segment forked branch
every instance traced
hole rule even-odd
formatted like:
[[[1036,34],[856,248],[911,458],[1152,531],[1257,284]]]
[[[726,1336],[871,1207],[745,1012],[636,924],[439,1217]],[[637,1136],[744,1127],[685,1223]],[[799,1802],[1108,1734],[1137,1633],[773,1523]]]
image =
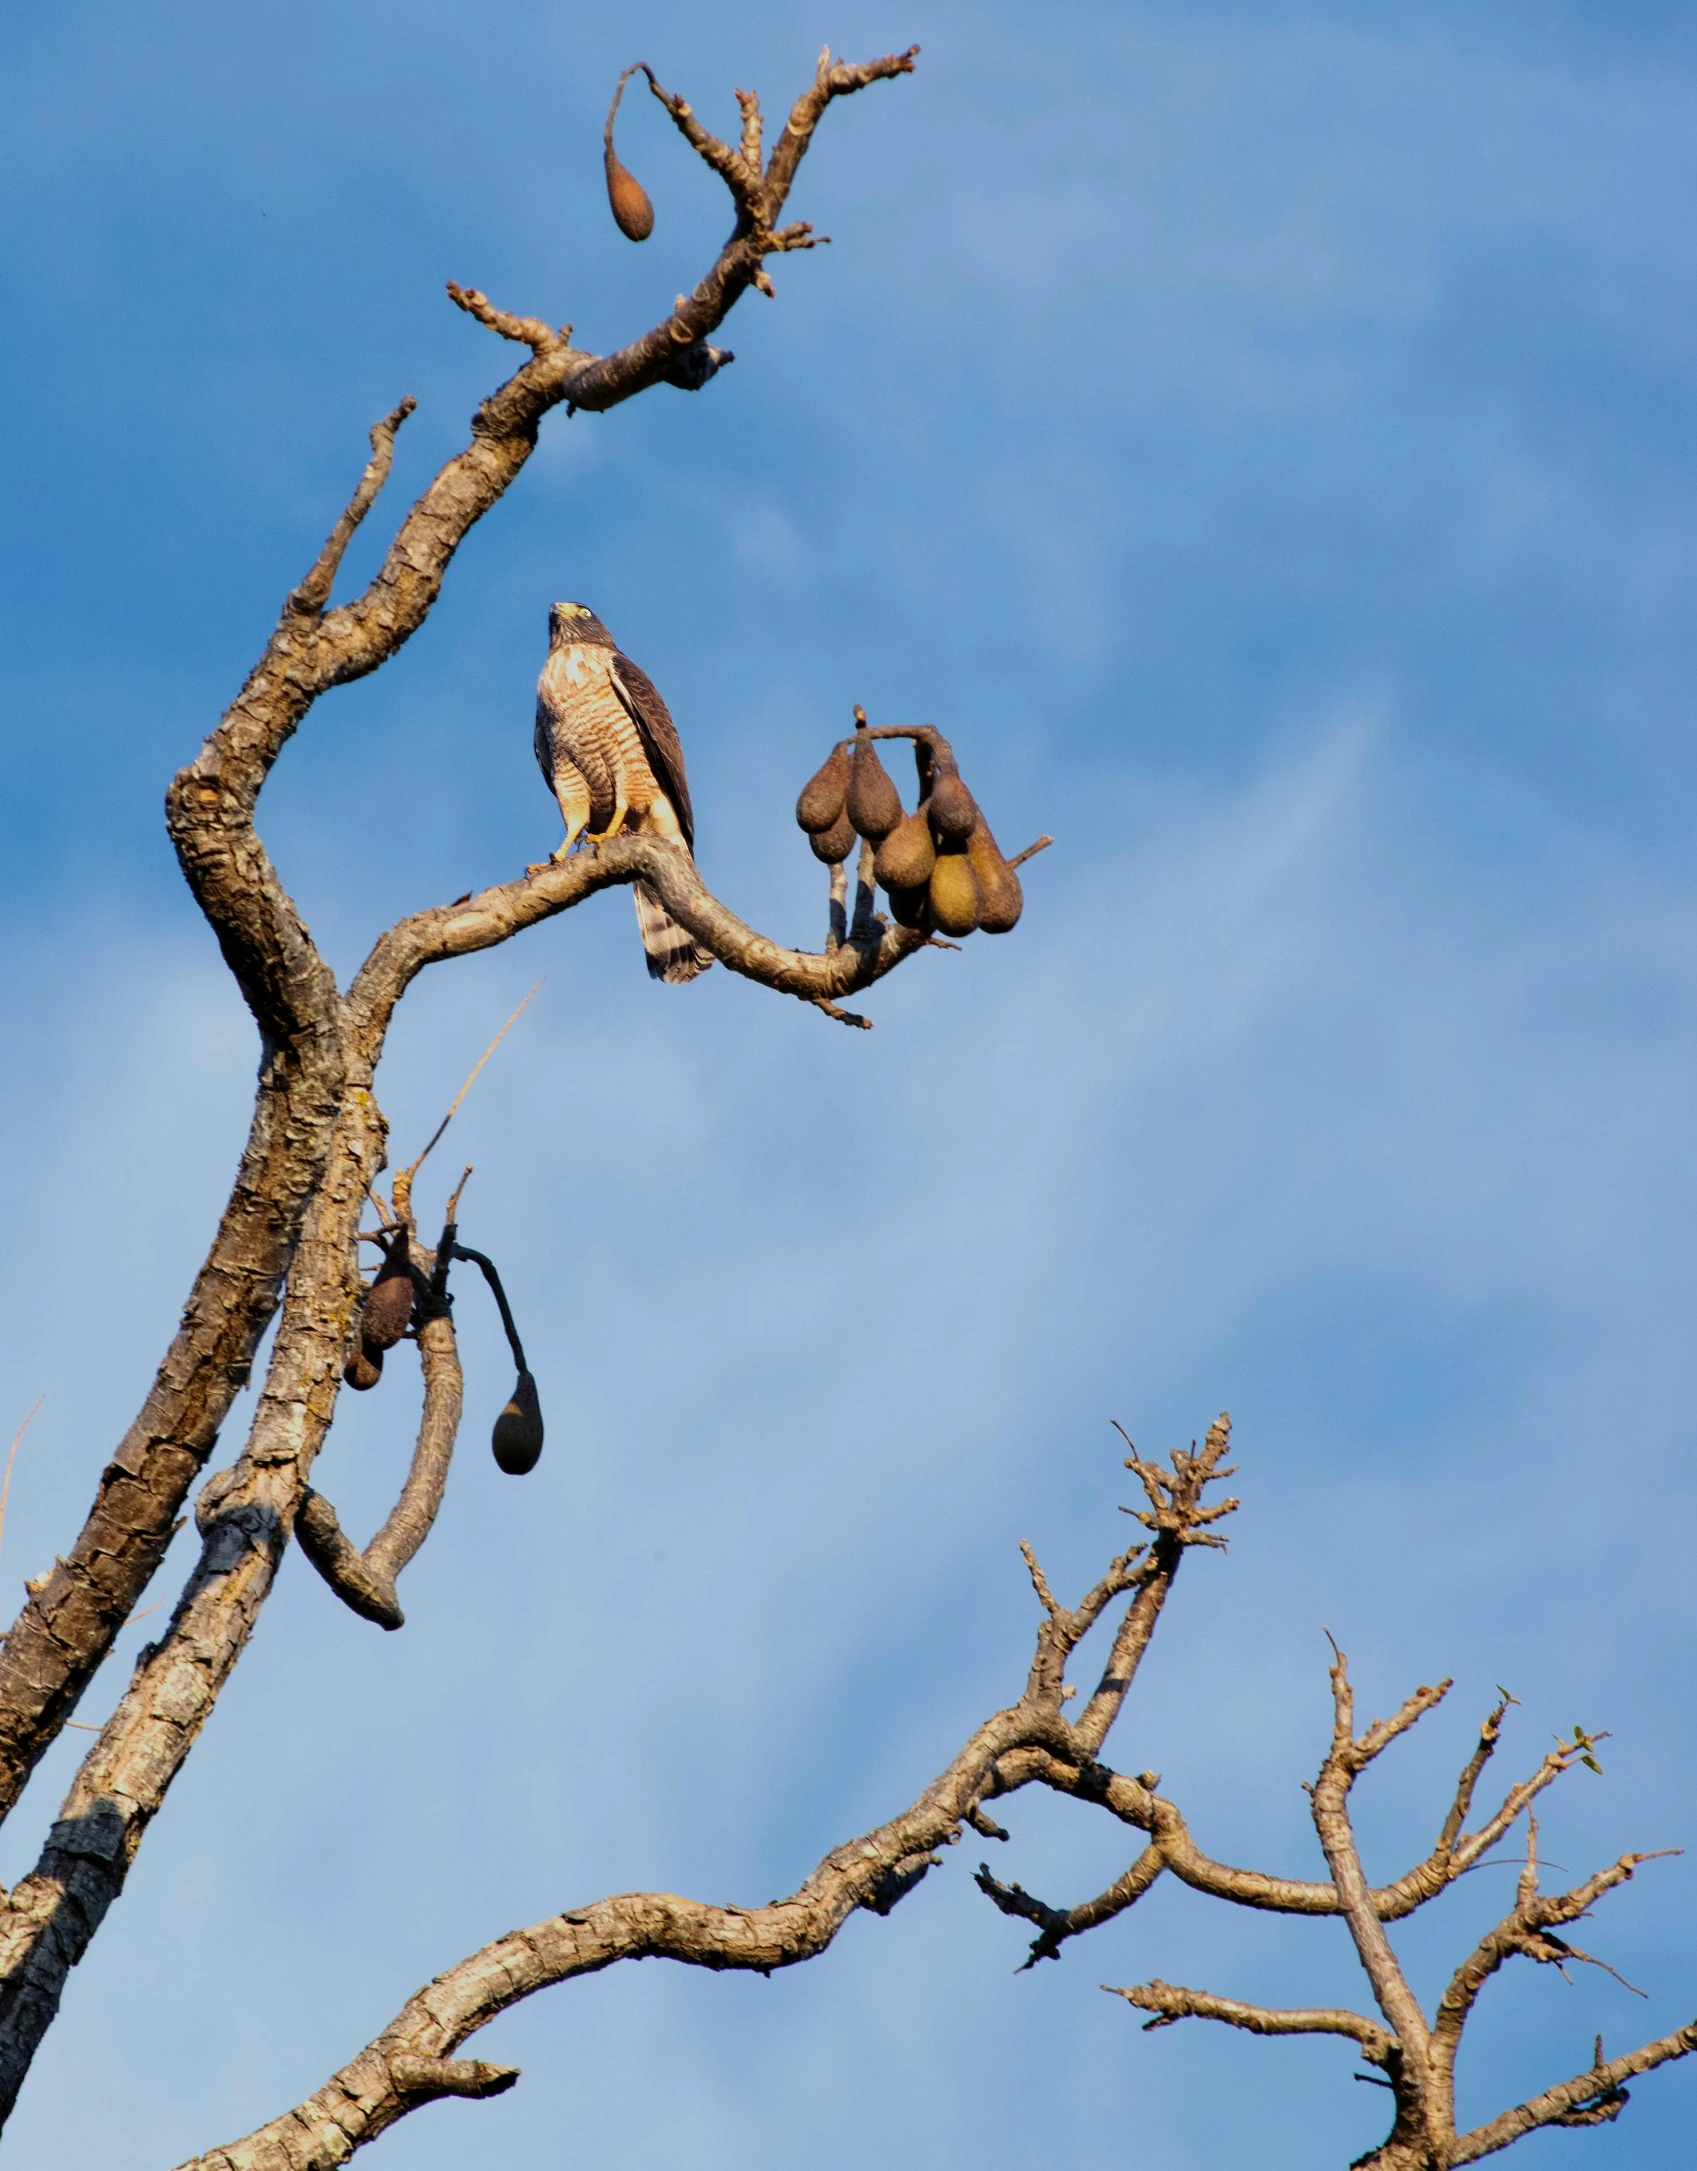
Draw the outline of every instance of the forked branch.
[[[1576,1728],[1470,1840],[1461,1835],[1479,1776],[1496,1746],[1508,1697],[1492,1712],[1464,1771],[1432,1857],[1392,1887],[1373,1892],[1362,1871],[1348,1804],[1353,1781],[1395,1740],[1442,1700],[1449,1684],[1417,1690],[1391,1718],[1354,1732],[1354,1701],[1344,1655],[1333,1646],[1333,1740],[1311,1793],[1315,1828],[1332,1874],[1331,1908],[1344,1917],[1382,2018],[1378,2022],[1344,2008],[1283,2011],[1155,1981],[1115,1991],[1162,2026],[1186,2017],[1209,2018],[1262,2034],[1329,2033],[1354,2038],[1366,2059],[1384,2071],[1394,2098],[1393,2128],[1380,2146],[1358,2161],[1359,2171],[1444,2171],[1501,2150],[1540,2126],[1601,2124],[1617,2117],[1627,2102],[1624,2080],[1697,2048],[1697,2021],[1615,2061],[1604,2061],[1600,2037],[1592,2069],[1464,2134],[1455,2127],[1455,2060],[1466,2024],[1485,1983],[1513,1956],[1564,1969],[1572,1962],[1608,1967],[1558,1935],[1649,1857],[1630,1854],[1564,1893],[1546,1896],[1538,1890],[1536,1819],[1528,1817],[1527,1852],[1513,1909],[1483,1938],[1455,1973],[1429,2025],[1386,1935],[1385,1922],[1424,1904],[1501,1837],[1543,1788],[1590,1754],[1598,1737]],[[979,1884],[1002,1910],[1038,1923],[1040,1932],[1027,1964],[1056,1954],[1061,1942],[1131,1905],[1169,1862],[1163,1833],[1116,1888],[1078,1910],[1058,1910],[980,1871]],[[1242,1872],[1186,1879],[1240,1904],[1268,1904],[1233,1886]]]
[[[322,552],[285,601],[270,639],[236,700],[168,794],[167,822],[184,874],[259,1025],[264,1056],[251,1134],[226,1210],[145,1405],[104,1469],[83,1531],[32,1592],[0,1649],[0,1819],[9,1811],[38,1759],[62,1728],[156,1569],[267,1328],[327,1171],[339,1122],[381,1163],[382,1118],[349,1105],[369,1088],[398,985],[385,990],[350,1036],[350,1013],[253,825],[259,791],[283,748],[323,693],[382,667],[425,621],[460,543],[521,472],[553,406],[607,409],[660,381],[700,385],[724,357],[707,339],[750,283],[770,236],[733,235],[691,297],[636,340],[603,358],[571,348],[569,332],[500,310],[470,288],[455,298],[491,329],[532,349],[526,363],[479,407],[468,445],[444,464],[403,519],[365,592],[331,608],[330,591],[348,542],[383,487],[407,400],[372,429],[372,456]],[[907,951],[868,942],[829,972],[796,967],[772,944],[769,981],[825,1005],[848,984],[865,985]],[[476,927],[443,914],[441,956],[468,954],[578,900],[544,893],[537,910]],[[797,107],[808,135],[832,97],[911,68],[910,54],[852,70],[828,69]],[[759,939],[744,929],[730,941],[732,968],[763,976]],[[324,1232],[325,1273],[343,1282],[352,1230]],[[0,2116],[9,2100],[14,2058],[0,2039]],[[794,146],[781,181],[766,177],[767,201],[780,202],[794,173]],[[179,1739],[172,1768],[194,1736]]]
[[[768,1973],[805,1962],[824,1951],[856,1910],[885,1914],[911,1892],[967,1827],[985,1829],[981,1803],[991,1796],[1068,1770],[1097,1786],[1113,1780],[1085,1749],[1047,1692],[1029,1684],[1019,1702],[989,1719],[911,1806],[879,1828],[832,1850],[795,1894],[760,1908],[720,1907],[661,1893],[628,1894],[575,1908],[496,1941],[438,1977],[404,2006],[387,2028],[312,2097],[247,2138],[194,2160],[188,2171],[329,2171],[417,2106],[395,2081],[397,2059],[445,2057],[507,2007],[541,1990],[633,1958],[661,1957],[704,1968]],[[1176,1531],[1204,1511],[1192,1456],[1174,1475]],[[1038,1631],[1039,1648],[1054,1630],[1055,1610],[1046,1610]],[[1101,1585],[1066,1618],[1075,1621],[1097,1598]],[[1117,1562],[1103,1582],[1125,1582]],[[1222,1419],[1215,1460],[1227,1438]]]

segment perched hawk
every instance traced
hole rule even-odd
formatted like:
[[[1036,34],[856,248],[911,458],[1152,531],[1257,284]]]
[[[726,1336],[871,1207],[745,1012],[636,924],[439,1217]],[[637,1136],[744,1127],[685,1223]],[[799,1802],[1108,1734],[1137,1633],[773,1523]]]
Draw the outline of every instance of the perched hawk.
[[[681,745],[667,706],[649,678],[617,649],[607,627],[583,604],[559,601],[550,611],[550,650],[539,680],[534,743],[538,762],[566,821],[566,837],[552,858],[563,859],[586,831],[593,839],[611,838],[624,829],[653,832],[693,848],[693,819]],[[645,882],[632,885],[636,914],[651,977],[672,983],[688,982],[712,965],[712,955],[667,913],[657,893]]]

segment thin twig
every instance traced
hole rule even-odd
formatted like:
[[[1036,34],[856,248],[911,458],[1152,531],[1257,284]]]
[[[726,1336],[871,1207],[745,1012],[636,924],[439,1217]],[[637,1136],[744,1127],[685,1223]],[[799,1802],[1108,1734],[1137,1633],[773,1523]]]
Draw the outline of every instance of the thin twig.
[[[398,1196],[406,1199],[409,1207],[412,1182],[419,1168],[445,1132],[467,1095],[476,1078],[544,983],[545,976],[531,988],[474,1065],[427,1144],[409,1166],[397,1174],[392,1188]],[[396,1211],[405,1213],[405,1209],[398,1207]]]
[[[16,1456],[21,1439],[46,1399],[42,1394],[16,1430],[12,1438],[5,1467],[4,1477],[0,1484],[0,1545],[3,1541],[8,1498]]]
[[[468,1163],[459,1182],[450,1196],[445,1209],[444,1218],[445,1223],[451,1225],[457,1222],[458,1207],[466,1185],[474,1171],[472,1165]]]

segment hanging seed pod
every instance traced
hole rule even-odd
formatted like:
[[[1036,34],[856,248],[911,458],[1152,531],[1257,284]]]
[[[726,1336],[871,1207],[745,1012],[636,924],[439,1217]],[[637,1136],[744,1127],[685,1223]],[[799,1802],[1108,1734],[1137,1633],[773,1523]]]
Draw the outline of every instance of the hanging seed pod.
[[[842,748],[834,747],[826,761],[803,789],[796,804],[796,819],[799,827],[810,835],[832,830],[842,819],[850,778],[850,763]]]
[[[875,845],[881,843],[903,819],[903,809],[899,791],[889,776],[868,733],[857,730],[846,803],[848,814],[859,834]]]
[[[929,824],[939,847],[965,844],[981,820],[973,796],[957,773],[945,773],[937,777],[927,804]]]
[[[351,1389],[361,1392],[368,1391],[378,1383],[382,1373],[383,1355],[382,1349],[362,1347],[349,1357],[344,1369],[343,1380]]]
[[[967,854],[959,849],[938,854],[928,885],[930,907],[938,928],[947,936],[965,936],[977,928],[981,906],[978,884]]]
[[[406,1258],[406,1246],[399,1243],[365,1298],[361,1316],[362,1339],[369,1346],[381,1351],[394,1346],[403,1336],[412,1320],[415,1292]]]
[[[903,818],[879,846],[874,863],[875,878],[893,895],[896,890],[921,888],[929,879],[936,856],[926,816],[926,809],[923,803],[915,812]]]
[[[535,1381],[528,1370],[521,1370],[513,1394],[496,1419],[492,1432],[491,1444],[495,1461],[504,1474],[525,1475],[535,1467],[543,1448],[544,1428]]]
[[[814,854],[822,863],[834,865],[846,859],[857,841],[854,827],[845,809],[830,829],[810,837],[810,845]]]
[[[617,157],[613,137],[614,121],[626,82],[635,69],[627,69],[620,78],[608,114],[604,132],[604,161],[610,208],[620,231],[633,242],[645,241],[652,232],[654,221],[653,207],[647,193]]]
[[[1001,853],[987,824],[981,818],[967,845],[967,857],[978,884],[981,902],[978,924],[982,931],[993,934],[1009,932],[1018,921],[1023,907],[1023,890],[1016,872]]]
[[[606,177],[610,205],[616,224],[628,239],[639,242],[648,238],[653,229],[654,215],[651,201],[642,186],[622,163],[609,144],[605,155]]]
[[[904,928],[930,930],[932,922],[927,883],[922,883],[914,887],[897,887],[888,889],[887,898],[891,916],[896,923]]]

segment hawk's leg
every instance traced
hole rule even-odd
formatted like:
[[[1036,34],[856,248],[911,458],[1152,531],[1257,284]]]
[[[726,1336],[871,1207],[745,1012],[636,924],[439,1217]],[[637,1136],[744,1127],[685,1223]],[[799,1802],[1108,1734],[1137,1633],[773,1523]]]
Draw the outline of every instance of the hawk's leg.
[[[621,796],[617,801],[610,821],[603,831],[591,834],[591,840],[598,843],[609,841],[621,833],[629,810],[627,800]]]
[[[642,818],[642,828],[674,842],[686,842],[680,825],[670,800],[664,791],[657,790],[652,801]]]
[[[529,864],[527,872],[541,871],[564,860],[575,847],[591,816],[592,804],[588,782],[574,765],[562,761],[553,773],[553,788],[566,828],[565,839],[546,862]]]

